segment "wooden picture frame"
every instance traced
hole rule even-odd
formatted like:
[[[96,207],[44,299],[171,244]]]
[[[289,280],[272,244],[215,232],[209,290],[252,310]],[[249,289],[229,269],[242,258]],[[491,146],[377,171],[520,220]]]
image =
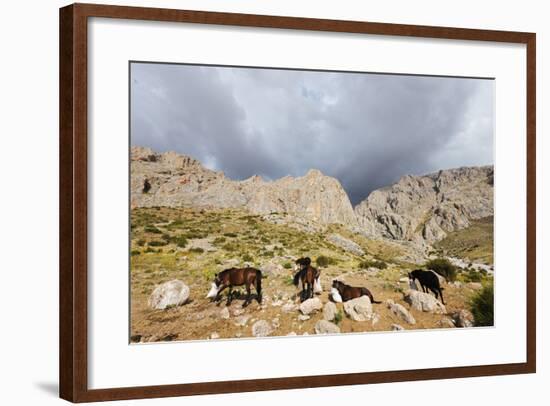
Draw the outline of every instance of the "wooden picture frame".
[[[83,4],[74,4],[60,9],[60,205],[59,209],[60,219],[60,397],[73,402],[84,402],[268,390],[453,378],[532,373],[536,371],[536,174],[535,149],[536,107],[535,84],[536,38],[534,33],[496,31],[471,29],[346,21],[225,13]],[[92,17],[253,27],[351,33],[474,41],[486,41],[525,44],[527,49],[526,69],[527,77],[525,106],[527,114],[527,166],[524,171],[527,180],[526,211],[527,237],[527,293],[526,362],[522,363],[392,371],[233,381],[188,383],[184,384],[102,389],[88,389],[88,294],[87,242],[88,184],[88,151],[87,147],[88,103],[87,65],[88,61],[88,19]]]

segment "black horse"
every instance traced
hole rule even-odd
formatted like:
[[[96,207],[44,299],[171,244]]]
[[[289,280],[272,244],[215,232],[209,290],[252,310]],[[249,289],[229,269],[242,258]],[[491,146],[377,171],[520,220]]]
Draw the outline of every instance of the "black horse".
[[[436,273],[432,271],[426,271],[418,269],[408,273],[409,279],[414,282],[415,280],[419,280],[423,292],[428,293],[431,291],[435,294],[436,300],[439,296],[443,305],[445,305],[442,292],[443,288],[440,287],[439,279]]]
[[[227,305],[230,305],[233,298],[232,289],[235,286],[245,286],[247,294],[243,307],[246,307],[252,301],[251,290],[251,286],[254,285],[256,292],[256,298],[258,303],[261,304],[262,300],[262,289],[261,285],[262,275],[261,271],[255,268],[249,267],[244,268],[233,268],[227,269],[215,275],[214,283],[210,292],[207,296],[213,300],[219,302],[221,299],[221,293],[224,289],[229,288],[227,301]]]

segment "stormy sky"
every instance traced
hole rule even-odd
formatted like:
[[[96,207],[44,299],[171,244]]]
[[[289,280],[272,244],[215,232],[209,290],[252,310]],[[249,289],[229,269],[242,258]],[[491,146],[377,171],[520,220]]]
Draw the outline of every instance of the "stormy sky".
[[[302,176],[311,168],[316,168],[340,181],[355,206],[374,189],[391,184],[406,174],[421,175],[450,167],[493,164],[493,146],[494,80],[359,73],[325,72],[161,64],[131,63],[131,145],[150,147],[160,153],[171,150],[197,158],[208,168],[223,171],[231,179],[244,179],[256,174],[271,180],[288,175]]]

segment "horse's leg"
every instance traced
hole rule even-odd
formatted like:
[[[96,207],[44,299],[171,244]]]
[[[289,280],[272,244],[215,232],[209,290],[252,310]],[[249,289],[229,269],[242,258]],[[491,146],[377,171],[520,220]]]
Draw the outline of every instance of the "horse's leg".
[[[229,289],[226,305],[226,306],[230,306],[233,298],[233,286],[230,286]]]
[[[441,288],[439,289],[439,293],[441,300],[442,304],[445,305],[442,292]]]
[[[246,289],[247,295],[242,307],[247,307],[250,302],[251,294],[251,290],[250,285],[248,282],[246,285]]]
[[[221,300],[221,295],[222,291],[228,287],[229,286],[225,285],[218,291],[216,298],[213,300],[217,302],[217,304],[218,306]]]

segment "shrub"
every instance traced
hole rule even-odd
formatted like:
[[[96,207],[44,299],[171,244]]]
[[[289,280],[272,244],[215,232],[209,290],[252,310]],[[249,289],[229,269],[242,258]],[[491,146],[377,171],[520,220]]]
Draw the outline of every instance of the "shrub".
[[[292,264],[289,262],[285,262],[283,265],[284,268],[286,269],[290,269],[292,268]]]
[[[322,255],[316,259],[316,262],[317,266],[322,267],[327,267],[328,265],[332,265],[337,263],[337,260],[331,257],[330,257]]]
[[[144,246],[146,241],[144,239],[140,239],[136,242],[138,246]]]
[[[483,289],[476,294],[471,300],[470,307],[472,313],[474,317],[476,327],[477,326],[493,326],[494,322],[494,292],[493,285],[485,285]]]
[[[222,244],[226,242],[226,238],[224,237],[216,237],[213,241],[213,243],[219,245],[217,244]]]
[[[140,255],[140,251],[138,250],[132,250],[131,252],[131,256],[133,256]]]
[[[204,249],[199,247],[192,247],[194,248],[190,248],[189,251],[193,253],[203,253],[204,251]]]
[[[151,225],[147,226],[144,229],[145,232],[157,234],[163,234],[161,233],[163,232],[154,226],[149,226]]]
[[[434,271],[444,277],[449,281],[454,281],[456,278],[456,267],[450,263],[447,259],[443,258],[439,258],[428,261],[425,265],[425,267]]]
[[[148,245],[152,247],[158,247],[167,245],[168,243],[165,241],[154,240],[149,242]]]
[[[180,236],[173,238],[173,242],[175,243],[177,247],[181,248],[185,248],[187,244],[187,239],[183,236]]]
[[[377,260],[366,260],[360,262],[359,267],[362,269],[367,269],[373,267],[379,269],[386,269],[388,265],[387,264],[386,262]]]
[[[239,248],[238,247],[236,244],[228,243],[224,245],[223,246],[222,248],[227,251],[235,251]]]
[[[236,233],[228,232],[223,234],[225,235],[224,236],[233,238],[237,237],[237,234]]]
[[[242,256],[242,260],[246,262],[252,262],[253,260],[252,256],[249,254],[247,253]]]
[[[334,322],[337,326],[343,319],[343,315],[341,310],[340,310],[335,314],[334,318]]]

